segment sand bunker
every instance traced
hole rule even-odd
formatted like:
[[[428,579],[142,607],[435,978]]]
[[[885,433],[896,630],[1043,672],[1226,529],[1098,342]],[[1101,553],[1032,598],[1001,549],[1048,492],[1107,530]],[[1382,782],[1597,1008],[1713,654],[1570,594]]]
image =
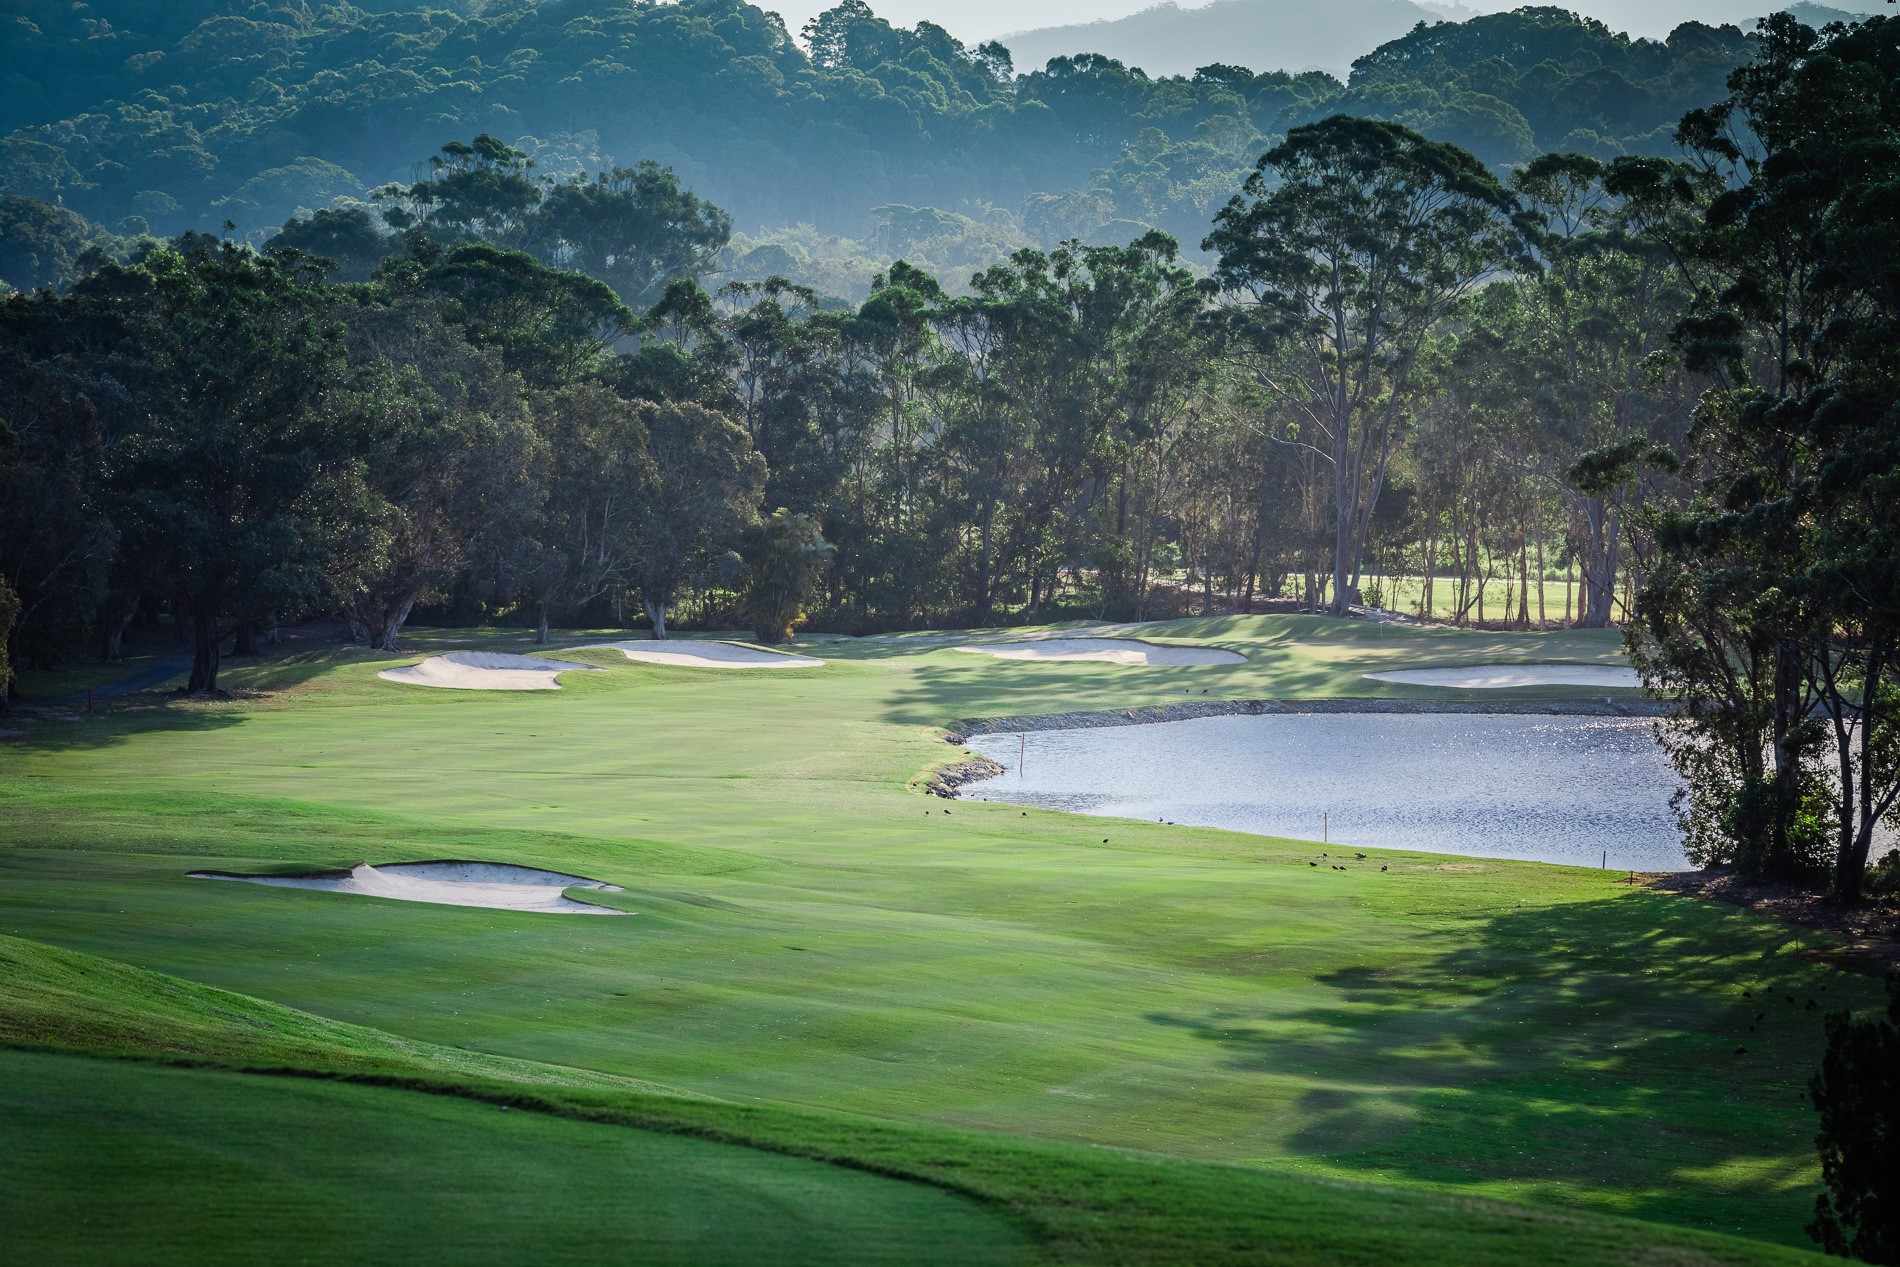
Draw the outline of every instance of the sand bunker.
[[[1244,662],[1245,657],[1236,652],[1210,647],[1166,646],[1130,639],[1098,638],[1049,638],[1031,641],[962,646],[953,650],[1013,660],[1064,661],[1087,661],[1129,666],[1193,666]]]
[[[348,873],[254,876],[212,872],[192,872],[191,878],[239,881],[267,886],[323,890],[406,901],[529,912],[610,915],[632,914],[571,899],[564,895],[565,889],[580,888],[619,893],[620,887],[582,877],[515,865],[459,861],[377,865],[361,864]]]
[[[579,648],[590,650],[606,649],[621,651],[629,660],[682,667],[726,669],[788,668],[823,666],[824,660],[793,654],[769,651],[733,643],[713,641],[679,641],[633,640]]]
[[[1450,668],[1402,670],[1365,675],[1372,680],[1417,685],[1481,690],[1553,685],[1607,688],[1632,688],[1641,685],[1635,670],[1626,667],[1552,664],[1532,665],[1485,665]]]
[[[430,658],[412,666],[381,671],[377,677],[396,682],[448,689],[514,691],[561,689],[557,678],[560,673],[578,670],[600,671],[598,666],[527,656],[485,652],[452,652]]]

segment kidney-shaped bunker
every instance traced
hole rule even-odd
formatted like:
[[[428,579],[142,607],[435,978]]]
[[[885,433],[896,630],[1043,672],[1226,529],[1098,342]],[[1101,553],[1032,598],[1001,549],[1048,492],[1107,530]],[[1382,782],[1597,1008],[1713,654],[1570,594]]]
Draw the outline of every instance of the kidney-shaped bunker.
[[[374,866],[361,864],[347,872],[329,872],[298,875],[249,875],[219,872],[192,872],[191,878],[238,881],[274,887],[314,889],[407,901],[530,912],[611,915],[632,914],[567,898],[564,891],[576,888],[619,893],[621,887],[584,877],[516,865],[465,861],[437,861]]]

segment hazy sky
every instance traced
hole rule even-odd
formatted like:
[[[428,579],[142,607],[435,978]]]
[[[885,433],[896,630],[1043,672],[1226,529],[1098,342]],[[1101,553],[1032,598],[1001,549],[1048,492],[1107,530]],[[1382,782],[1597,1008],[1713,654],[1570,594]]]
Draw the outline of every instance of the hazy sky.
[[[932,20],[968,42],[1033,28],[1116,18],[1153,6],[1154,0],[867,0],[878,14],[899,25],[910,26],[921,20]],[[1738,22],[1786,5],[1787,0],[1567,0],[1539,0],[1553,2],[1600,19],[1617,29],[1660,38],[1681,21]],[[755,0],[763,7],[779,11],[795,34],[814,15],[830,7],[837,0]],[[1469,9],[1485,12],[1514,8],[1531,0],[1464,0]],[[1835,7],[1865,11],[1879,9],[1878,0],[1830,0]],[[1184,8],[1200,7],[1202,0],[1175,0]],[[1327,0],[1306,0],[1322,6]]]

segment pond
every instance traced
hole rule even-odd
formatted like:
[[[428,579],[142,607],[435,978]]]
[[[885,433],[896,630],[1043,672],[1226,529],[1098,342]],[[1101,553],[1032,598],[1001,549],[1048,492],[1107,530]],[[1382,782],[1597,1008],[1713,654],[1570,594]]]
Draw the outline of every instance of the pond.
[[[1669,802],[1679,782],[1658,746],[1648,719],[1576,716],[1364,713],[1233,716],[1107,728],[974,736],[965,746],[1006,766],[1007,774],[965,787],[964,798],[1110,816],[1167,821],[1351,845],[1595,866],[1654,872],[1689,869]]]

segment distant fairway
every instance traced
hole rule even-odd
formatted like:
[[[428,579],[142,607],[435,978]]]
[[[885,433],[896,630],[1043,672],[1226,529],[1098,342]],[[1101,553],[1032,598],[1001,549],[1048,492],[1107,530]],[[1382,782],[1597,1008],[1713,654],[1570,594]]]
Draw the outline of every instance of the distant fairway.
[[[978,1138],[1136,1148],[1117,1184],[1170,1156],[1200,1161],[1181,1207],[1126,1239],[1125,1261],[1247,1261],[1269,1226],[1316,1261],[1374,1261],[1381,1217],[1417,1225],[1423,1208],[1348,1187],[1288,1188],[1303,1176],[1409,1185],[1423,1202],[1445,1193],[1649,1219],[1799,1246],[1818,1178],[1801,1088],[1818,1058],[1821,1026],[1804,1001],[1872,1001],[1874,985],[1798,958],[1786,930],[1732,909],[1633,889],[1599,872],[1388,851],[1349,874],[1308,868],[1305,843],[924,798],[906,785],[958,753],[935,736],[950,720],[1209,699],[1350,696],[1463,699],[1472,693],[1364,681],[1370,670],[1503,662],[1615,663],[1614,636],[1483,634],[1257,617],[1175,622],[1141,635],[1241,650],[1245,663],[1167,668],[1008,661],[951,652],[952,640],[799,644],[828,664],[796,673],[749,675],[628,663],[618,652],[553,651],[610,670],[570,675],[558,693],[429,692],[376,680],[391,658],[329,650],[231,672],[230,686],[274,692],[261,699],[134,707],[87,724],[43,724],[0,750],[0,931],[125,961],[418,1040],[641,1079],[772,1111],[844,1116],[918,1134],[898,1172],[925,1173]],[[507,861],[600,878],[626,890],[589,897],[638,915],[585,921],[191,880],[191,869],[245,871],[447,858]],[[1510,1245],[1498,1262],[1606,1261],[1574,1225]],[[1473,1263],[1478,1229],[1452,1219],[1411,1261]],[[1699,1241],[1702,1261],[1781,1261],[1787,1251]],[[1590,1223],[1634,1252],[1675,1234]],[[1056,1186],[1078,1153],[1035,1154]],[[1022,1194],[1028,1181],[1012,1170],[983,1191]],[[473,633],[483,649],[525,651],[517,639]],[[780,1144],[819,1128],[771,1119]],[[1366,771],[1368,795],[1403,796]],[[870,1147],[827,1135],[836,1156]],[[1070,1251],[1088,1237],[1056,1219]],[[942,1174],[992,1174],[966,1159]],[[1021,1210],[1062,1204],[1042,1189]]]

